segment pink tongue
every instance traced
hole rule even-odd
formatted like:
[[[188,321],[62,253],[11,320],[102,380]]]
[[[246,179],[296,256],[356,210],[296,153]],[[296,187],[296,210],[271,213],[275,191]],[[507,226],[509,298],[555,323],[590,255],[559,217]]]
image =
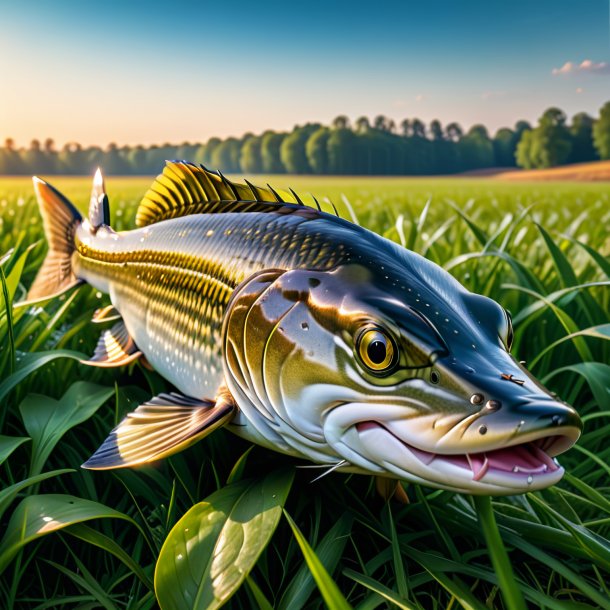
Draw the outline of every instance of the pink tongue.
[[[524,445],[491,451],[486,454],[490,467],[499,470],[506,471],[530,473],[539,473],[548,470],[557,470],[557,466],[550,458],[547,454],[531,444]]]

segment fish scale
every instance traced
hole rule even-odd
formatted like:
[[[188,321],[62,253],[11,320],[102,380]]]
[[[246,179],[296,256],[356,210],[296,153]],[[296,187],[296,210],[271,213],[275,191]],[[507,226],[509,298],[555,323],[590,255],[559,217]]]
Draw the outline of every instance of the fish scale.
[[[124,233],[102,233],[99,237],[89,235],[84,227],[77,230],[73,265],[76,275],[101,290],[110,293],[114,305],[121,314],[130,334],[151,365],[170,381],[193,396],[213,396],[222,381],[221,329],[224,312],[235,287],[251,274],[266,268],[332,267],[340,262],[341,248],[334,248],[315,226],[320,217],[306,218],[296,215],[251,212],[240,214],[201,214],[167,220],[163,223]]]

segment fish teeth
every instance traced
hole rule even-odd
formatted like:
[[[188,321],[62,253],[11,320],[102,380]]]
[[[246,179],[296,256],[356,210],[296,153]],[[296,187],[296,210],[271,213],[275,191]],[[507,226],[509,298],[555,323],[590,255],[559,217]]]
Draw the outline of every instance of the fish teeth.
[[[486,474],[489,468],[489,461],[486,454],[483,454],[483,461],[477,458],[473,459],[473,458],[470,454],[466,454],[467,459],[470,467],[473,473],[473,480],[478,481]]]

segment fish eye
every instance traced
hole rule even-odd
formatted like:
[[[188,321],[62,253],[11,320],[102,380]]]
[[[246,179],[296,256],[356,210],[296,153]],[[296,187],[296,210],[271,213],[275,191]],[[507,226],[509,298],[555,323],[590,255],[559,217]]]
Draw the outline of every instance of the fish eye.
[[[398,350],[393,340],[388,333],[377,327],[366,327],[359,334],[356,344],[357,353],[361,361],[367,369],[374,373],[388,373],[397,361]]]
[[[509,311],[505,310],[507,325],[506,337],[505,344],[508,352],[510,352],[514,341],[514,333],[512,321],[512,317]]]

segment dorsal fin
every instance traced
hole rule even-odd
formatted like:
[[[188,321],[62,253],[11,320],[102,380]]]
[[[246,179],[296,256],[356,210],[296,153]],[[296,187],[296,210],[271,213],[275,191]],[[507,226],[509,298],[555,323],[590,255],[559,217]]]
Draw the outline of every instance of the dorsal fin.
[[[302,201],[293,191],[289,192],[274,189],[269,186],[263,187],[254,185],[247,181],[243,184],[230,181],[223,174],[210,171],[200,165],[184,161],[168,161],[162,173],[157,177],[141,202],[136,213],[136,225],[141,227],[171,218],[193,214],[239,212],[258,212],[271,211],[286,205],[303,205]]]
[[[88,214],[89,222],[95,232],[102,225],[110,226],[110,217],[108,199],[105,189],[104,180],[101,170],[98,168],[95,173],[93,183]]]

